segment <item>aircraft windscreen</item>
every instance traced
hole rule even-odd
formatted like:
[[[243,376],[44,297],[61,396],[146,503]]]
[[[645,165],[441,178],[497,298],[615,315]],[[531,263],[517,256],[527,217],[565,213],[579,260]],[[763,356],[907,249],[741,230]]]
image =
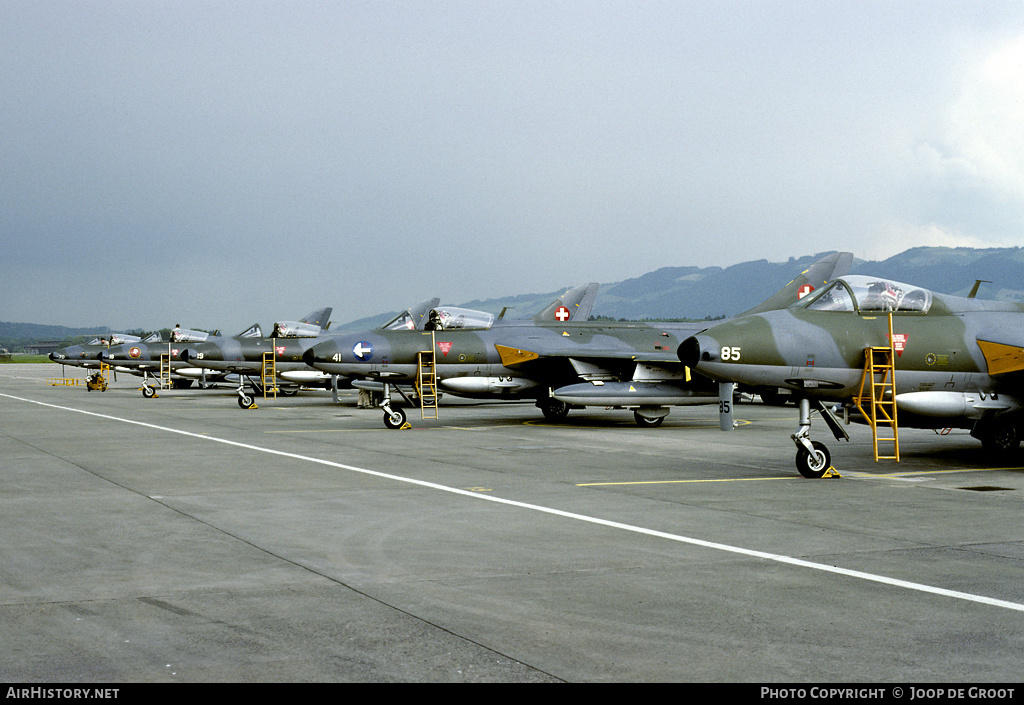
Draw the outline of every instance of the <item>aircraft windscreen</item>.
[[[416,328],[416,324],[412,316],[409,311],[406,311],[382,326],[383,330],[413,330]]]
[[[797,303],[808,310],[831,311],[855,311],[852,297],[846,287],[837,281],[811,298],[807,301]]]
[[[841,278],[805,304],[808,310],[835,311],[858,311],[862,313],[891,312],[903,312],[926,313],[931,308],[932,294],[928,290],[881,278],[857,275]]]

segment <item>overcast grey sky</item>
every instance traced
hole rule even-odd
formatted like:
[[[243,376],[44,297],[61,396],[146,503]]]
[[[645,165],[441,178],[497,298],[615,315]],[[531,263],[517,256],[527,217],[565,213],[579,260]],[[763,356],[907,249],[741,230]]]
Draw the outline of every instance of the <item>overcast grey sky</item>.
[[[448,1],[0,0],[0,320],[69,325],[220,328],[229,334],[331,305],[339,322],[406,306],[432,295],[448,302],[561,289],[584,281],[615,282],[665,266],[724,266],[761,257],[775,262],[837,248],[875,260],[921,245],[1024,246],[1024,5],[1018,0],[892,0]]]

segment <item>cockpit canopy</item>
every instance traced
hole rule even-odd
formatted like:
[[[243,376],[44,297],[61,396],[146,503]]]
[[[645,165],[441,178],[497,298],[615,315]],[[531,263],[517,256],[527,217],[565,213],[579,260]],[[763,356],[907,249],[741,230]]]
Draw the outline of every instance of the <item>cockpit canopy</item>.
[[[114,334],[109,337],[98,337],[91,340],[87,345],[98,345],[105,344],[112,346],[127,343],[138,342],[142,339],[138,336],[126,334]]]
[[[428,319],[424,330],[488,329],[493,325],[495,318],[494,314],[469,309],[449,307],[431,309],[428,315]]]
[[[318,325],[300,322],[288,321],[281,321],[274,324],[272,335],[273,338],[314,338],[319,336],[322,328]]]
[[[847,311],[865,314],[897,312],[927,313],[932,303],[932,293],[925,289],[881,278],[861,275],[851,275],[834,280],[829,286],[817,293],[798,302],[794,306],[810,310],[842,312]]]
[[[207,332],[189,329],[175,328],[170,335],[170,342],[201,342],[206,341],[209,336]]]

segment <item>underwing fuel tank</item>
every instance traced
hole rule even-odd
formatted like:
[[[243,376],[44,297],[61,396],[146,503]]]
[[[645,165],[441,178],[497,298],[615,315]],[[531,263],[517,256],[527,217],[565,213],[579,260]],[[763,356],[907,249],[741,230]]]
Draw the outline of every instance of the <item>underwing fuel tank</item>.
[[[554,390],[553,397],[558,400],[570,404],[585,406],[618,406],[622,407],[703,404],[717,402],[719,396],[683,389],[675,385],[659,383],[629,382],[603,382],[601,383],[585,383],[570,385]]]
[[[960,417],[979,418],[987,411],[1009,411],[1019,409],[1019,404],[1012,398],[961,392],[930,391],[896,394],[896,401],[898,410],[928,417],[943,418],[955,418]]]
[[[326,373],[315,370],[286,370],[278,373],[279,377],[287,381],[300,384],[311,384],[324,382],[330,380],[330,375]]]
[[[530,379],[503,376],[497,377],[465,376],[440,379],[439,384],[442,388],[455,394],[471,395],[486,394],[515,394],[537,386],[537,382]]]

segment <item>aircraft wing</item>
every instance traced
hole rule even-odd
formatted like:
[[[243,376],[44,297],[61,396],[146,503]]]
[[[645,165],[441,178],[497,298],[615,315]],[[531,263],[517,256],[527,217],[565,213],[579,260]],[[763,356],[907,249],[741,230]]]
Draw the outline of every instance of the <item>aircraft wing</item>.
[[[573,353],[568,351],[550,351],[538,352],[499,344],[495,345],[504,366],[512,368],[537,360],[550,359],[583,360],[596,364],[601,361],[625,361],[672,365],[681,364],[674,350],[667,350],[662,353],[629,351],[614,349],[603,350],[590,348]]]
[[[988,368],[988,373],[994,376],[1024,371],[1024,333],[1017,331],[999,330],[1001,331],[987,331],[980,333],[977,337],[977,342],[985,358]]]

